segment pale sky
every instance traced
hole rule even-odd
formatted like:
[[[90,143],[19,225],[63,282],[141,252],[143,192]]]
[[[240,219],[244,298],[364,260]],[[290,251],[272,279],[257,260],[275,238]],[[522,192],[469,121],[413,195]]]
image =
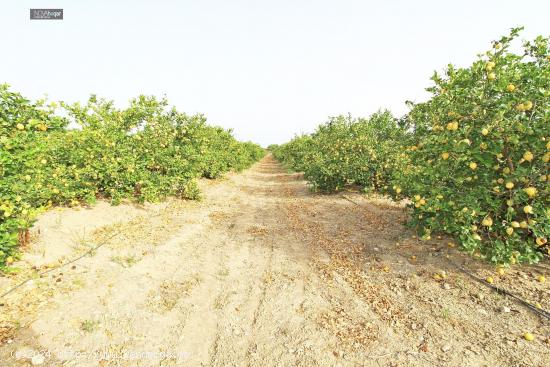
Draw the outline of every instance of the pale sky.
[[[254,141],[263,145],[285,142],[301,132],[310,132],[330,116],[351,113],[356,116],[367,116],[381,108],[387,108],[399,116],[406,112],[405,100],[422,101],[428,96],[424,90],[434,70],[442,71],[449,62],[461,66],[468,65],[495,40],[515,26],[526,26],[521,39],[530,39],[537,35],[550,35],[550,0],[466,0],[456,1],[434,0],[399,1],[319,0],[179,0],[118,0],[0,0],[0,83],[7,82],[13,89],[33,99],[48,95],[50,100],[85,101],[91,93],[116,101],[118,106],[125,106],[128,100],[140,94],[167,96],[169,102],[181,111],[205,114],[210,123],[234,129],[237,139]],[[30,21],[29,8],[64,8],[64,21]]]

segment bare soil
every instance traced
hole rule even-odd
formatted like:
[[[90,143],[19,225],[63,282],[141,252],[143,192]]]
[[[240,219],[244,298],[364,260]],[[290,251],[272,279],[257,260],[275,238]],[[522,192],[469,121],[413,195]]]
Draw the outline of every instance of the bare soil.
[[[496,285],[550,310],[550,285],[535,280],[540,273],[550,279],[549,262],[533,266],[512,267],[500,276],[493,267],[462,254],[442,238],[419,242],[404,224],[408,215],[403,205],[353,192],[326,196],[312,193],[299,173],[287,173],[270,155],[242,174],[232,174],[220,181],[201,181],[204,198],[201,202],[170,200],[161,204],[136,205],[127,203],[113,208],[104,202],[89,208],[66,208],[49,211],[42,216],[33,229],[33,240],[17,265],[21,271],[0,278],[0,295],[27,278],[34,278],[0,300],[0,366],[344,366],[549,366],[550,357],[550,323],[505,295],[497,293],[455,268],[456,263],[482,279],[492,276]],[[68,263],[98,245],[97,249],[77,261]],[[525,331],[534,334],[533,342],[523,339]]]

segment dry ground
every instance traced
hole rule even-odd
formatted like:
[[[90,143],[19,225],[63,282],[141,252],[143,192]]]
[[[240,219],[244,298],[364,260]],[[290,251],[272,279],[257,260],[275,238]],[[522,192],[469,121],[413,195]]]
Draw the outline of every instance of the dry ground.
[[[103,202],[91,208],[50,210],[34,226],[33,241],[18,264],[20,273],[0,278],[0,295],[25,278],[35,278],[0,300],[0,366],[24,366],[32,363],[53,366],[538,366],[550,365],[550,324],[504,295],[498,294],[458,271],[452,264],[462,264],[482,279],[492,274],[496,284],[550,310],[550,285],[534,280],[540,273],[550,278],[549,264],[509,269],[504,276],[495,274],[495,269],[458,253],[445,239],[419,243],[403,225],[407,215],[400,205],[350,192],[343,195],[319,195],[311,193],[299,174],[288,174],[269,156],[247,171],[220,181],[202,181],[203,202],[169,201],[162,204],[139,206],[126,204],[113,208]],[[104,245],[78,261],[56,269],[99,243]],[[529,342],[521,337],[525,331],[533,333],[536,340]]]

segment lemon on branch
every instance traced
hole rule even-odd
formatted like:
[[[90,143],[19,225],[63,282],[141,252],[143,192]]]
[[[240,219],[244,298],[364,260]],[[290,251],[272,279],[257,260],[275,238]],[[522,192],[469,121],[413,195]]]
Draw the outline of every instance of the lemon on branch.
[[[528,151],[526,151],[523,155],[523,159],[526,161],[530,162],[532,161],[534,157],[532,152]]]
[[[485,217],[482,222],[482,226],[483,225],[487,227],[491,227],[493,225],[493,221],[491,217]]]
[[[524,189],[524,191],[530,198],[534,198],[535,197],[537,193],[537,189],[534,187],[528,187]]]

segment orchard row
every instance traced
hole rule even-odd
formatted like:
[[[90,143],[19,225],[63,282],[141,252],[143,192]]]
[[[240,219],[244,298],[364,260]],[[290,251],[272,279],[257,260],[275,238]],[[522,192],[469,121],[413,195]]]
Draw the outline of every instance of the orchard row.
[[[395,200],[406,199],[411,210],[411,224],[420,231],[422,238],[427,239],[434,233],[445,233],[458,239],[463,249],[474,255],[496,263],[536,262],[549,252],[550,222],[549,187],[550,133],[550,58],[548,38],[539,37],[524,44],[519,55],[511,51],[511,45],[521,29],[513,29],[511,34],[493,43],[492,49],[479,57],[469,68],[456,68],[449,64],[444,75],[433,74],[434,85],[427,89],[432,95],[428,101],[410,105],[410,112],[399,119],[387,112],[378,112],[366,119],[341,116],[332,118],[311,134],[297,137],[287,144],[270,147],[276,158],[292,169],[303,172],[314,189],[324,191],[342,190],[349,185],[358,185],[367,190],[391,196]]]
[[[248,167],[264,155],[264,150],[256,144],[238,142],[228,130],[207,125],[203,115],[190,116],[168,107],[166,100],[142,96],[133,100],[128,109],[116,109],[112,102],[92,96],[86,105],[47,103],[43,101],[32,102],[9,90],[7,85],[0,85],[0,269],[14,261],[18,244],[25,241],[27,230],[32,224],[36,214],[53,205],[79,205],[93,202],[99,198],[106,198],[115,204],[126,198],[139,201],[158,201],[167,196],[195,199],[200,195],[196,182],[198,177],[216,178],[228,171],[238,171]]]

